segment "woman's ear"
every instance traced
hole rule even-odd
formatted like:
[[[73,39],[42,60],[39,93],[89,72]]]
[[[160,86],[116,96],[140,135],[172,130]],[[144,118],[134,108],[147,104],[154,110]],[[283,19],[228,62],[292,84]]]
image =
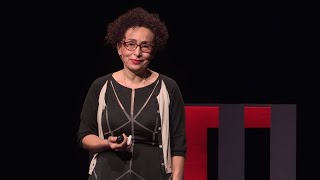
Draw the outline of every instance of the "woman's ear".
[[[121,57],[121,43],[118,43],[117,46],[117,50],[120,57]]]
[[[121,43],[117,43],[117,48],[119,51],[122,45]]]

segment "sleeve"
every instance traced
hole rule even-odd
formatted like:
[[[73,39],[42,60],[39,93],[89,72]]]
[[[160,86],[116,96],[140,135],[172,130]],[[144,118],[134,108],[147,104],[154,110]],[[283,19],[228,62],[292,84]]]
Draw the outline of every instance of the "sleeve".
[[[184,156],[185,158],[186,152],[186,136],[185,115],[185,110],[183,98],[180,89],[178,85],[174,81],[173,86],[173,87],[170,94],[170,116],[169,114],[170,122],[170,135],[171,155],[174,156]]]
[[[98,100],[99,90],[98,85],[95,80],[91,85],[86,95],[82,108],[80,115],[80,123],[77,135],[77,140],[80,146],[82,147],[82,140],[85,136],[90,134],[94,134],[98,135],[97,113],[98,105]]]

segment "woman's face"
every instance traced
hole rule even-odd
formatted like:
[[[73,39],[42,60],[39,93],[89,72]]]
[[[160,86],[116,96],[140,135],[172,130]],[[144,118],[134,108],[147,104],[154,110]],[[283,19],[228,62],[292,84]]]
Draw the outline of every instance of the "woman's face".
[[[118,52],[123,62],[125,67],[134,72],[140,72],[146,69],[147,68],[150,61],[153,57],[153,43],[154,35],[151,30],[148,29],[143,27],[134,27],[136,28],[131,28],[126,31],[125,36],[125,37],[122,42],[118,44]]]

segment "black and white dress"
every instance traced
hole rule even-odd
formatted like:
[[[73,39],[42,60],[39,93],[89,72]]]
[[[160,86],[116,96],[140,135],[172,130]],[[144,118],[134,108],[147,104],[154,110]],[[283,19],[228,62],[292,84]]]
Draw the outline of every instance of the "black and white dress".
[[[133,145],[131,149],[127,151],[118,151],[108,150],[90,156],[91,160],[89,171],[89,180],[148,180],[156,180],[171,179],[172,165],[171,156],[185,156],[186,150],[185,115],[183,99],[179,88],[176,82],[172,79],[164,75],[160,74],[156,81],[149,85],[142,88],[132,89],[121,85],[112,77],[111,73],[95,80],[89,89],[82,109],[80,125],[78,133],[78,141],[81,143],[82,138],[89,134],[95,134],[102,138],[107,139],[109,135],[116,136],[123,134],[124,132],[127,136],[131,135],[133,139]]]

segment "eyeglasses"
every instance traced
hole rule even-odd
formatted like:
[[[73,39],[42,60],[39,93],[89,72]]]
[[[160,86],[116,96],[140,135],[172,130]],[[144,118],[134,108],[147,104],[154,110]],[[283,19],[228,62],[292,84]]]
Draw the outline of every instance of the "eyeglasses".
[[[126,41],[128,42],[122,41],[123,44],[126,49],[130,51],[133,51],[139,46],[141,51],[147,53],[151,53],[153,49],[153,45],[147,44],[148,43],[143,43],[139,45],[136,42],[132,41]]]

